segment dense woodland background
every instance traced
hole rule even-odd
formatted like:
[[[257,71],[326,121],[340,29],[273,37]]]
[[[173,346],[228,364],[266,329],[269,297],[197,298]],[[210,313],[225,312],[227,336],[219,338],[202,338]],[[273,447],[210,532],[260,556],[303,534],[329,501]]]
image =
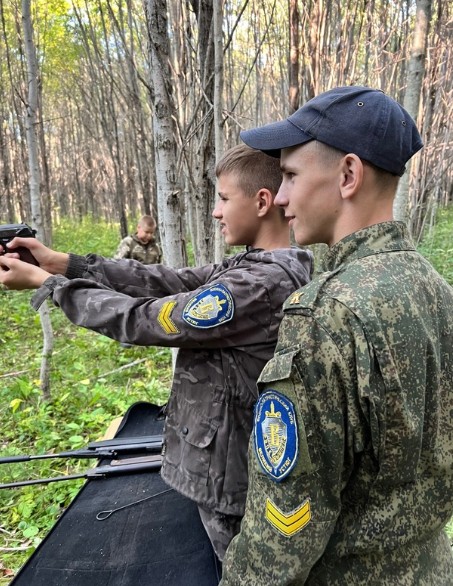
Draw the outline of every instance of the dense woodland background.
[[[0,0],[0,221],[28,220],[46,242],[52,243],[52,229],[61,217],[82,218],[85,214],[119,223],[121,236],[128,232],[128,219],[150,211],[157,215],[166,263],[176,266],[187,262],[185,241],[193,242],[196,263],[205,263],[222,253],[220,243],[215,243],[211,213],[215,199],[214,165],[223,150],[239,142],[239,130],[281,119],[318,93],[338,85],[360,84],[380,88],[414,111],[426,145],[408,173],[408,220],[418,241],[426,224],[432,224],[436,209],[453,200],[452,134],[453,130],[453,0],[305,0],[171,0]]]

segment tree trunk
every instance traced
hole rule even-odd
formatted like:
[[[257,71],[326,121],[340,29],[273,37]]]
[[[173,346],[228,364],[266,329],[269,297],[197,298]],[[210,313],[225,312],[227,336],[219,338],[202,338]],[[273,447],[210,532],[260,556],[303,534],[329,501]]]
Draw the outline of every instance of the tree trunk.
[[[403,105],[410,115],[417,121],[424,74],[428,33],[431,17],[431,0],[417,0],[415,28],[414,33],[410,59],[408,68],[406,90]],[[409,187],[411,176],[411,161],[409,161],[407,167],[406,172],[400,180],[394,204],[394,216],[396,220],[409,221]]]
[[[215,158],[216,164],[221,159],[224,149],[224,130],[223,107],[223,91],[224,81],[223,58],[223,30],[222,26],[223,20],[223,1],[214,1],[213,21],[214,33],[214,126],[215,148]],[[215,253],[214,258],[215,262],[221,262],[224,255],[225,249],[224,240],[219,229],[214,228],[214,237]]]
[[[298,5],[298,0],[290,0],[290,13],[289,17],[290,23],[290,52],[289,75],[289,110],[290,114],[294,113],[299,107],[299,98],[300,94],[299,85],[299,55],[300,51],[299,44],[299,35],[300,19]]]
[[[153,129],[154,139],[157,198],[160,232],[164,258],[167,265],[175,267],[184,267],[187,263],[186,250],[182,227],[182,207],[181,203],[182,193],[177,177],[176,168],[176,147],[174,121],[177,114],[174,107],[172,96],[172,80],[168,61],[169,49],[169,42],[167,28],[167,9],[166,0],[146,0],[144,5],[148,28],[150,84],[151,98],[153,109]]]
[[[25,50],[27,62],[28,96],[26,111],[26,132],[28,147],[28,155],[30,175],[30,198],[32,214],[32,223],[36,229],[39,238],[43,238],[44,235],[40,196],[40,175],[38,145],[38,139],[36,129],[39,121],[38,108],[38,66],[33,36],[33,27],[30,8],[31,0],[22,0],[22,15]],[[47,304],[43,304],[39,310],[43,334],[43,348],[40,383],[44,399],[50,398],[50,388],[49,379],[50,363],[53,347],[53,341],[52,328]]]
[[[199,82],[198,93],[200,97],[197,115],[197,119],[202,121],[197,127],[195,138],[195,151],[193,155],[192,173],[194,182],[189,198],[189,204],[192,208],[193,216],[193,229],[192,236],[195,261],[197,265],[203,265],[213,260],[214,247],[213,245],[214,225],[212,213],[215,203],[215,182],[213,178],[213,169],[215,162],[215,137],[213,107],[214,93],[214,81],[215,55],[213,23],[214,0],[206,0],[202,2],[191,0],[191,4],[197,20],[198,30],[197,62],[196,66]],[[221,11],[222,0],[216,0],[216,9]]]

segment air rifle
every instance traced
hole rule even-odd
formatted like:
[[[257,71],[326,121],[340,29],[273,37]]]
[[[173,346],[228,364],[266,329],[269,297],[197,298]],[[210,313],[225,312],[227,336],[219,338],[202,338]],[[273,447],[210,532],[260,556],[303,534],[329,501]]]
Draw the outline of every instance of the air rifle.
[[[9,456],[0,458],[0,464],[24,462],[34,460],[54,458],[94,458],[98,459],[105,458],[112,458],[124,454],[147,452],[156,453],[161,451],[163,440],[161,435],[139,437],[117,438],[89,443],[86,449],[75,450],[56,453],[52,453],[33,455],[25,455]]]
[[[140,472],[160,469],[162,462],[162,456],[159,454],[135,458],[127,458],[112,461],[109,465],[96,467],[83,473],[70,475],[60,476],[42,479],[36,479],[0,484],[0,489],[14,488],[38,484],[47,484],[53,482],[83,478],[90,479],[96,479],[105,478],[109,476],[136,473]]]

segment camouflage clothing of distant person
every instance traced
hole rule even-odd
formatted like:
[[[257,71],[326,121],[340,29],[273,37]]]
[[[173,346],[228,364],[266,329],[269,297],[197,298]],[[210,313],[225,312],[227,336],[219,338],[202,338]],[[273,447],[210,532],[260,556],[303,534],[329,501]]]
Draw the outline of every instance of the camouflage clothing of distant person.
[[[248,145],[280,157],[284,180],[275,201],[284,208],[299,245],[323,241],[330,247],[313,281],[286,300],[276,352],[261,374],[249,454],[249,491],[240,533],[232,541],[224,558],[222,586],[368,586],[445,586],[453,584],[453,559],[450,543],[444,529],[453,512],[453,290],[416,250],[404,223],[392,221],[392,207],[398,181],[407,161],[423,146],[413,120],[399,104],[378,90],[354,86],[334,89],[311,100],[286,120],[240,134]]]
[[[49,294],[72,322],[128,344],[179,347],[165,424],[162,475],[167,483],[199,504],[201,518],[217,555],[221,560],[232,537],[237,533],[244,510],[247,487],[247,448],[252,426],[254,404],[258,397],[256,382],[263,367],[272,356],[276,344],[283,303],[290,293],[309,281],[312,270],[313,257],[309,251],[290,246],[289,226],[281,210],[272,204],[281,182],[279,161],[242,144],[226,152],[216,168],[219,198],[213,212],[227,245],[246,245],[246,249],[217,264],[176,269],[162,265],[143,265],[133,260],[108,260],[93,254],[84,257],[53,252],[34,239],[28,238],[13,241],[13,246],[25,240],[35,240],[30,245],[41,268],[33,267],[14,258],[1,257],[0,262],[8,265],[10,271],[0,271],[0,278],[9,287],[39,286],[33,302],[36,308]]]
[[[155,220],[152,216],[146,215],[139,220],[136,233],[125,237],[121,241],[114,256],[115,259],[131,259],[136,260],[144,264],[161,264],[162,256],[160,248],[156,241],[154,236],[156,229],[156,224]]]

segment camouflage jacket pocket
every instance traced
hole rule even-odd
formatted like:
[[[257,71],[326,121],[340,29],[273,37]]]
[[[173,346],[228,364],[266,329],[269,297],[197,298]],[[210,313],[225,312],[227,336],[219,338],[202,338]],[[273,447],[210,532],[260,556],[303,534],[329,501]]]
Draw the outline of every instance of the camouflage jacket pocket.
[[[298,354],[299,350],[297,349],[283,354],[275,354],[273,358],[269,360],[262,371],[258,381],[259,386],[261,391],[267,383],[284,380],[290,378],[291,375],[294,357]]]

